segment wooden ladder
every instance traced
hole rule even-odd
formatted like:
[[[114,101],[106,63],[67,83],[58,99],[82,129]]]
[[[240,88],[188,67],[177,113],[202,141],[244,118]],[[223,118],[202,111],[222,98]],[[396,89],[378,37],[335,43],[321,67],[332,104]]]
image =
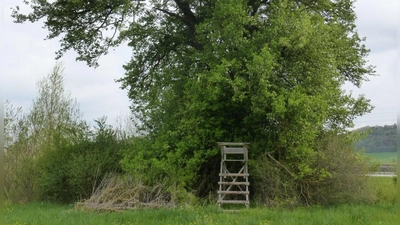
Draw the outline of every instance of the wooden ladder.
[[[218,201],[217,203],[220,208],[222,204],[244,204],[247,208],[250,206],[249,195],[249,186],[250,184],[248,180],[249,175],[248,170],[248,148],[247,150],[248,143],[219,142],[217,143],[221,148],[221,164],[219,176],[220,178],[218,184],[219,184],[218,197]]]

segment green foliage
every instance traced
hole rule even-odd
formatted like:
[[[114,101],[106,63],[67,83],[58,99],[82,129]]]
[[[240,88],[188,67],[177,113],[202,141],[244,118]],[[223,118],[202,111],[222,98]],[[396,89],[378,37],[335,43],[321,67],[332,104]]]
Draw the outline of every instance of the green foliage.
[[[327,205],[338,203],[345,203],[370,202],[374,197],[366,182],[368,178],[364,175],[368,172],[369,165],[361,153],[355,152],[352,143],[352,139],[345,135],[338,135],[332,132],[327,132],[317,138],[315,148],[315,156],[310,166],[310,172],[301,176],[297,176],[285,166],[276,161],[271,160],[267,155],[256,160],[253,165],[252,171],[254,171],[255,180],[253,183],[257,184],[255,191],[255,197],[261,204],[265,204],[269,206],[295,206],[303,204],[312,205],[316,204]]]
[[[255,187],[249,186],[253,189],[254,195],[254,199],[256,204],[265,205],[269,207],[276,207],[278,208],[283,207],[287,208],[297,206],[301,204],[301,200],[299,197],[299,193],[297,189],[297,182],[282,166],[273,161],[266,155],[263,156],[254,161],[250,167],[250,171],[252,171],[251,182],[256,184]]]
[[[11,199],[15,202],[24,202],[33,199],[32,175],[31,173],[34,168],[33,163],[31,159],[32,155],[28,144],[27,135],[28,127],[25,114],[24,116],[21,107],[15,108],[10,101],[6,100],[4,107],[5,114],[4,123],[4,147],[5,151],[4,162],[4,169],[5,175],[4,179],[5,199]]]
[[[142,93],[138,88],[130,89],[130,96],[137,105],[136,112],[147,112],[141,115],[156,153],[157,163],[151,164],[157,167],[158,162],[163,161],[170,172],[182,178],[182,182],[194,188],[199,182],[198,178],[212,180],[205,177],[202,169],[204,164],[210,166],[218,156],[215,143],[221,140],[252,142],[251,157],[257,157],[268,149],[273,152],[273,157],[288,167],[298,176],[306,176],[316,172],[310,166],[314,156],[314,140],[323,128],[343,130],[352,124],[352,118],[370,110],[367,100],[362,97],[356,99],[341,92],[340,85],[347,80],[353,80],[356,85],[365,78],[363,73],[373,72],[341,60],[344,55],[351,54],[362,62],[364,48],[353,43],[358,41],[357,34],[335,19],[326,24],[320,15],[307,12],[306,6],[296,7],[289,2],[273,3],[266,8],[260,10],[258,16],[250,16],[247,11],[247,5],[241,2],[217,1],[213,10],[196,28],[196,39],[203,49],[194,52],[185,48],[179,50],[182,58],[172,53],[158,63],[163,72],[138,70],[142,66],[142,61],[133,61],[125,67],[128,72],[127,77],[121,80],[125,87],[139,87],[143,85],[139,77],[146,76],[154,77],[153,88]],[[345,52],[337,52],[338,46],[352,46],[351,42],[355,45]],[[351,77],[347,77],[347,66],[353,67],[358,73],[351,73]],[[265,14],[269,19],[264,23],[256,18]],[[167,64],[166,60],[176,62],[179,66]],[[133,47],[139,51],[141,45],[136,43]],[[351,40],[344,38],[344,34],[352,35]],[[173,23],[165,23],[166,27],[178,25]],[[330,70],[332,63],[339,69]],[[146,60],[157,60],[147,55]],[[133,150],[131,155],[138,155]],[[351,17],[351,12],[345,15]],[[151,53],[144,51],[143,55]],[[332,46],[325,43],[332,42]],[[156,49],[162,46],[156,45]]]
[[[7,115],[10,120],[7,120],[8,153],[5,159],[6,180],[5,185],[7,199],[14,202],[23,202],[30,201],[37,198],[37,193],[38,187],[36,182],[41,176],[38,170],[38,161],[42,156],[45,149],[54,148],[60,144],[56,138],[69,138],[73,139],[79,134],[80,118],[80,113],[76,103],[64,89],[63,66],[58,62],[49,75],[41,79],[37,84],[38,97],[33,102],[32,107],[27,114],[22,114],[22,109],[18,109],[14,115],[11,107]],[[22,115],[17,115],[19,111]]]
[[[12,15],[18,23],[28,21],[35,22],[43,18],[50,38],[61,37],[60,54],[70,49],[77,50],[78,59],[95,66],[99,56],[106,53],[107,49],[126,41],[133,51],[132,60],[125,65],[126,76],[119,81],[133,103],[132,110],[143,126],[141,128],[146,135],[124,151],[122,165],[125,171],[141,176],[148,184],[154,179],[168,179],[172,185],[196,191],[198,195],[208,195],[209,190],[216,190],[217,170],[213,170],[219,157],[216,141],[242,141],[251,143],[250,157],[253,161],[268,152],[270,160],[278,162],[281,166],[270,179],[277,177],[284,179],[289,170],[292,178],[309,188],[308,182],[321,179],[329,174],[329,164],[323,165],[316,163],[321,154],[319,138],[328,130],[336,134],[346,134],[346,128],[352,127],[354,118],[372,110],[369,100],[362,96],[355,97],[342,91],[341,86],[347,81],[358,87],[374,72],[372,66],[367,65],[366,58],[368,51],[357,33],[352,0],[326,1],[295,1],[287,0],[265,1],[222,0],[205,2],[196,0],[154,1],[77,1],[35,1],[27,2],[34,10],[25,16],[16,7]],[[296,188],[296,184],[288,183],[290,191]],[[109,28],[116,33],[107,37]],[[302,200],[313,198],[305,195]],[[133,21],[129,15],[135,15]]]
[[[397,177],[392,178],[388,177],[369,177],[368,180],[367,184],[371,191],[372,197],[374,203],[385,204],[396,204],[397,202],[398,191],[397,188]]]
[[[13,108],[10,102],[6,102],[7,125],[5,128],[8,139],[8,152],[5,158],[5,188],[6,199],[11,202],[27,202],[35,200],[47,200],[65,202],[71,202],[83,198],[89,197],[99,183],[106,174],[112,172],[121,172],[119,164],[121,157],[118,153],[127,143],[128,139],[118,139],[116,133],[111,126],[106,124],[106,119],[102,118],[96,121],[97,126],[93,133],[85,122],[80,120],[80,112],[77,104],[64,89],[63,69],[61,64],[57,64],[49,75],[38,82],[38,97],[33,101],[33,105],[28,114],[19,115],[21,110]]]
[[[325,205],[339,203],[347,203],[370,202],[373,198],[373,191],[368,186],[366,174],[369,172],[369,164],[361,152],[356,152],[353,145],[353,138],[349,135],[343,134],[339,135],[329,132],[319,138],[316,143],[317,156],[315,162],[315,166],[319,172],[318,174],[320,179],[311,180],[307,185],[308,189],[308,195],[311,202]]]
[[[8,148],[8,152],[5,158],[5,163],[4,167],[5,175],[4,183],[5,195],[5,199],[14,203],[18,203],[27,202],[34,200],[36,196],[35,195],[36,188],[34,184],[37,177],[37,169],[35,164],[35,160],[28,154],[26,150],[29,149],[29,144],[22,142],[17,142]]]
[[[37,181],[40,189],[40,199],[63,202],[71,202],[90,197],[106,174],[113,172],[120,172],[119,163],[121,159],[118,153],[119,149],[124,148],[124,142],[117,139],[112,127],[105,125],[105,118],[96,121],[97,125],[96,131],[92,134],[82,137],[72,143],[70,139],[60,138],[58,145],[47,149],[43,152],[43,156],[37,162],[41,176]]]
[[[368,135],[364,138],[355,143],[356,149],[364,149],[364,151],[368,153],[371,152],[397,152],[397,124],[393,124],[395,125],[390,125],[370,127],[364,127],[357,130],[357,131],[362,132],[368,132]]]

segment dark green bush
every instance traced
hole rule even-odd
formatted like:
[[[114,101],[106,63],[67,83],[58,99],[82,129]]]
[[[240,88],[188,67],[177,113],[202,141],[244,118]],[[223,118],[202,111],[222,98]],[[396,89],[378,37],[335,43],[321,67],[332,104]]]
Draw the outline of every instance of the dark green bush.
[[[98,126],[94,134],[88,135],[77,141],[73,141],[69,138],[61,137],[57,137],[57,144],[46,149],[38,162],[38,166],[40,171],[40,177],[38,180],[40,199],[61,202],[72,202],[80,199],[89,197],[106,174],[112,172],[121,172],[119,162],[121,158],[118,151],[126,144],[123,140],[118,140],[115,133],[112,128],[105,125],[105,120],[96,121]]]

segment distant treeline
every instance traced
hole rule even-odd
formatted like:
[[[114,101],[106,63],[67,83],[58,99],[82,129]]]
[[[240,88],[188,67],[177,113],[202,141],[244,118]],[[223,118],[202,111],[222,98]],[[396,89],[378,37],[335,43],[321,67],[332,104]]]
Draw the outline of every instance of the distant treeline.
[[[365,152],[397,152],[397,125],[395,124],[393,125],[377,126],[371,127],[367,126],[359,129],[356,131],[363,132],[368,132],[369,134],[364,138],[355,144],[357,150],[363,148]]]

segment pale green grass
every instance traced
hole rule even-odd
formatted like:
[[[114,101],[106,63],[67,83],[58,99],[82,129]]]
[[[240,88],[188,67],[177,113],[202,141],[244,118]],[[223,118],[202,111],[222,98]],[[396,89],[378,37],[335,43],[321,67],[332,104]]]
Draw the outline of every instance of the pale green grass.
[[[380,163],[387,164],[396,164],[397,162],[397,152],[374,152],[370,153],[364,153],[365,155],[374,159],[380,162]]]
[[[372,195],[373,193],[374,202],[382,204],[387,204],[387,203],[391,204],[395,204],[397,201],[398,192],[394,178],[390,177],[369,177],[368,180],[368,184],[373,191]]]

